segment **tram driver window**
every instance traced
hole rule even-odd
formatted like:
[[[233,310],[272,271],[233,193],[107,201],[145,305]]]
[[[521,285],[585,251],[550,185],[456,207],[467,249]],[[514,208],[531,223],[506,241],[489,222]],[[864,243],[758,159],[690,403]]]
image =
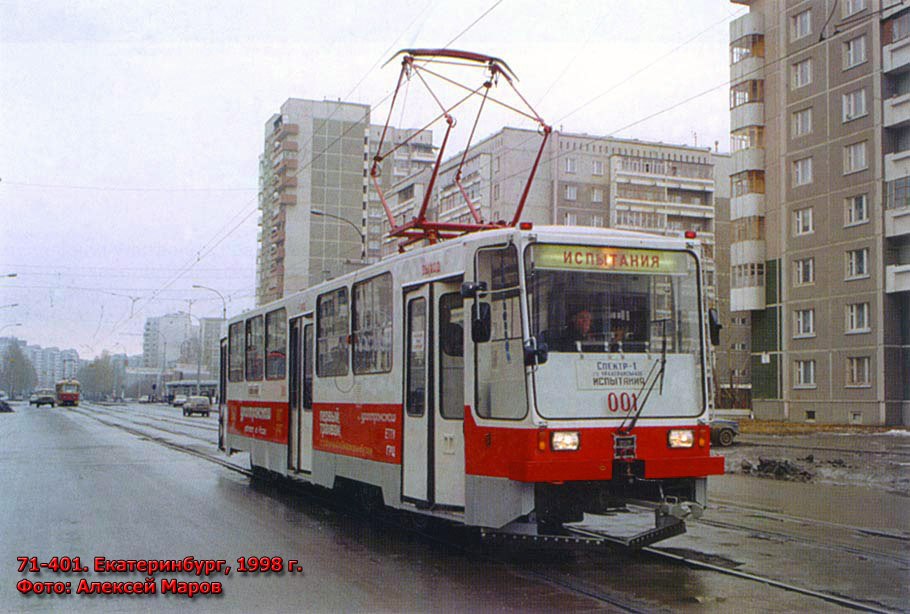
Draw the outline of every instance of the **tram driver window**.
[[[474,300],[489,304],[491,312],[491,336],[489,341],[475,344],[475,390],[478,415],[488,418],[511,419],[520,419],[527,413],[527,404],[521,317],[521,299],[519,282],[517,250],[513,244],[500,247],[482,249],[477,251],[475,281],[486,283],[487,291],[478,293]]]

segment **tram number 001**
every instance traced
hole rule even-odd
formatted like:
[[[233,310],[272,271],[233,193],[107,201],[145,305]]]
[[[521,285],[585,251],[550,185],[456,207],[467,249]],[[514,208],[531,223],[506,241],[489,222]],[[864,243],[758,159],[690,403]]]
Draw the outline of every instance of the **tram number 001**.
[[[610,412],[615,412],[620,411],[624,412],[637,411],[638,407],[637,402],[638,398],[636,393],[631,393],[623,392],[618,394],[614,392],[608,393],[607,400],[608,408]]]

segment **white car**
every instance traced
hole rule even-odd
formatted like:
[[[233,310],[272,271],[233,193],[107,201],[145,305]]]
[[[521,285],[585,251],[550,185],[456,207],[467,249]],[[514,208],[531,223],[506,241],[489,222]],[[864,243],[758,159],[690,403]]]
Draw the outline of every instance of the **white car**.
[[[188,416],[192,415],[194,413],[199,413],[208,416],[211,410],[211,403],[207,396],[189,396],[183,405],[183,415]]]
[[[173,399],[171,404],[175,407],[182,407],[184,403],[188,400],[186,395],[178,394]]]

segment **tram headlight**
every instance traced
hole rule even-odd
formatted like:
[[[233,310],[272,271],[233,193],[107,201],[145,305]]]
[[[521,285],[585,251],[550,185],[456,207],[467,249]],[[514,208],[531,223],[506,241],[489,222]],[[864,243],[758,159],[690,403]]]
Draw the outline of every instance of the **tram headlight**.
[[[567,451],[578,450],[580,439],[578,431],[554,431],[551,435],[551,449],[554,451]]]
[[[695,438],[694,435],[694,431],[689,429],[673,429],[668,432],[668,444],[670,448],[689,448],[693,447]]]

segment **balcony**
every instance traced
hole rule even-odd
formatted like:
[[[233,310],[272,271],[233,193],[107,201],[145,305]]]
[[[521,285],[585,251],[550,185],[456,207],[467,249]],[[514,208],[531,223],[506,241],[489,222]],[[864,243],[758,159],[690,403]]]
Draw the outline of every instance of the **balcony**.
[[[297,204],[296,195],[293,193],[282,193],[279,199],[279,205],[292,206]]]
[[[910,64],[910,36],[894,43],[887,45],[882,48],[882,71],[885,73],[900,69]]]
[[[282,177],[278,185],[278,189],[282,190],[288,188],[296,188],[298,184],[296,174],[291,176],[286,176]]]
[[[910,207],[904,207],[895,209],[887,209],[885,212],[885,237],[890,239],[906,236],[910,236]]]
[[[765,58],[753,56],[744,59],[730,66],[730,82],[735,83],[750,79],[764,79],[764,73]]]
[[[281,140],[291,135],[295,135],[299,134],[299,124],[281,124],[278,129],[275,135],[275,140]]]
[[[731,131],[738,130],[750,126],[764,125],[764,106],[763,102],[751,102],[736,107],[731,110],[731,123],[730,127]]]
[[[761,148],[749,148],[736,151],[732,154],[732,172],[736,173],[748,170],[764,170],[765,167],[764,160],[765,149]]]
[[[910,93],[900,95],[888,98],[883,101],[883,125],[885,128],[894,127],[900,124],[910,122]]]
[[[733,220],[746,217],[757,216],[765,216],[765,195],[760,193],[749,193],[741,196],[732,197],[730,200],[730,219]]]
[[[731,244],[730,251],[730,265],[734,266],[751,263],[765,263],[766,245],[765,240],[753,240],[751,241],[742,241]]]
[[[885,292],[889,294],[893,293],[910,292],[910,264],[900,264],[886,266]]]
[[[745,36],[753,34],[764,34],[763,14],[759,12],[751,12],[743,15],[730,23],[730,40],[735,41]],[[740,4],[751,4],[748,2],[740,2]]]
[[[885,155],[884,160],[884,169],[885,181],[893,181],[910,175],[910,150],[906,150]]]
[[[761,310],[765,309],[765,290],[764,286],[753,286],[755,287],[735,288],[731,289],[730,300],[730,311],[742,311]]]

